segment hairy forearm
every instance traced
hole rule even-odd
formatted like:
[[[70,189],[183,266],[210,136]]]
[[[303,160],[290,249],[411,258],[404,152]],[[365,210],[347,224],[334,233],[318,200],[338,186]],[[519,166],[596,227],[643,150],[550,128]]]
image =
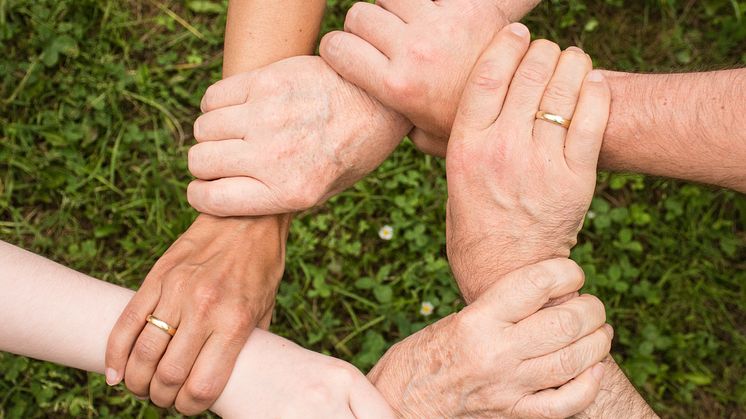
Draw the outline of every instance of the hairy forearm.
[[[658,417],[637,391],[613,359],[610,355],[604,360],[605,370],[600,392],[593,404],[583,412],[573,417],[577,419],[590,419],[594,418],[613,419],[625,419],[630,418],[649,419]]]
[[[0,319],[0,350],[102,374],[104,370],[104,357],[108,336],[119,315],[134,293],[130,290],[89,277],[16,247],[0,241]],[[257,377],[268,375],[267,368],[261,361],[267,354],[291,350],[296,344],[262,330],[255,330],[240,354],[231,378],[222,395],[211,409],[223,416],[240,411],[244,403],[251,403],[247,398],[258,392],[246,391],[257,381],[263,381]]]
[[[746,192],[746,133],[743,128],[746,124],[746,114],[742,109],[746,99],[746,69],[702,73],[678,74],[634,74],[614,72],[605,72],[612,89],[612,108],[600,160],[601,167],[610,170],[636,172],[712,184]]]

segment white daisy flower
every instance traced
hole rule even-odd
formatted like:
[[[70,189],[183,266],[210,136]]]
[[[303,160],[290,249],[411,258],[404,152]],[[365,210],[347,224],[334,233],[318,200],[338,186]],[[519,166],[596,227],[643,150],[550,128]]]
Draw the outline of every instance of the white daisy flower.
[[[590,219],[594,219],[596,217],[596,213],[594,211],[590,211],[590,209],[587,213],[587,218]]]
[[[421,302],[421,306],[419,311],[421,315],[425,316],[429,316],[433,313],[434,309],[434,307],[432,303],[428,301]]]
[[[379,237],[383,240],[389,241],[393,238],[394,230],[395,229],[391,226],[389,225],[385,225],[379,229],[378,233]]]

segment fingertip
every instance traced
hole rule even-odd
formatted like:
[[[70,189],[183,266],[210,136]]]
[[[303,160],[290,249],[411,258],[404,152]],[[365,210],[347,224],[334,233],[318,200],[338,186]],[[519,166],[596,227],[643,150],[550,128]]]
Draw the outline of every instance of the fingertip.
[[[610,340],[613,340],[615,333],[613,327],[609,324],[608,323],[604,325],[604,328],[608,335]]]
[[[591,374],[596,381],[600,383],[603,378],[605,371],[605,366],[603,363],[599,363],[592,367]]]
[[[105,375],[106,381],[109,386],[113,386],[118,385],[121,381],[121,376],[119,372],[113,368],[109,367],[105,369]]]
[[[341,31],[332,31],[323,36],[320,42],[319,48],[320,54],[324,58],[336,56],[340,48],[342,40],[342,35]]]
[[[526,26],[519,22],[515,22],[508,25],[506,28],[508,30],[516,36],[520,38],[526,38],[530,35],[530,31]]]
[[[190,182],[187,187],[187,200],[190,206],[191,206],[196,210],[200,212],[204,212],[205,207],[203,206],[205,185],[208,182],[201,180],[197,179]]]
[[[601,71],[597,70],[590,71],[586,78],[587,81],[593,83],[604,83],[605,81],[605,77]]]

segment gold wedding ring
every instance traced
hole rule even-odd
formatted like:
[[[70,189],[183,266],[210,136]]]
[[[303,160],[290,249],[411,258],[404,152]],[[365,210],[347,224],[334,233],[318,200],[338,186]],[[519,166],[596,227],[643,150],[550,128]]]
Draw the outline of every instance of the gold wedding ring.
[[[563,127],[569,129],[571,123],[571,119],[567,119],[561,116],[554,114],[549,113],[542,111],[536,112],[536,119],[540,119],[549,122]]]
[[[146,321],[151,324],[160,329],[168,334],[173,337],[177,330],[164,321],[159,319],[151,314],[147,316]]]

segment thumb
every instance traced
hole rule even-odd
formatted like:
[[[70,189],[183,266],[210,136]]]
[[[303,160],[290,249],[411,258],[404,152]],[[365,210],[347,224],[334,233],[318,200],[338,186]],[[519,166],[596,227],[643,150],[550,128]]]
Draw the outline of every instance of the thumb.
[[[564,296],[580,289],[584,282],[584,272],[573,260],[560,258],[548,260],[518,269],[502,277],[477,300],[471,306],[481,306],[483,310],[491,312],[495,319],[510,322],[518,322],[534,314],[544,306],[552,299]]]
[[[419,150],[426,154],[442,158],[446,156],[446,151],[448,143],[448,138],[437,137],[416,127],[407,135],[410,139]]]

